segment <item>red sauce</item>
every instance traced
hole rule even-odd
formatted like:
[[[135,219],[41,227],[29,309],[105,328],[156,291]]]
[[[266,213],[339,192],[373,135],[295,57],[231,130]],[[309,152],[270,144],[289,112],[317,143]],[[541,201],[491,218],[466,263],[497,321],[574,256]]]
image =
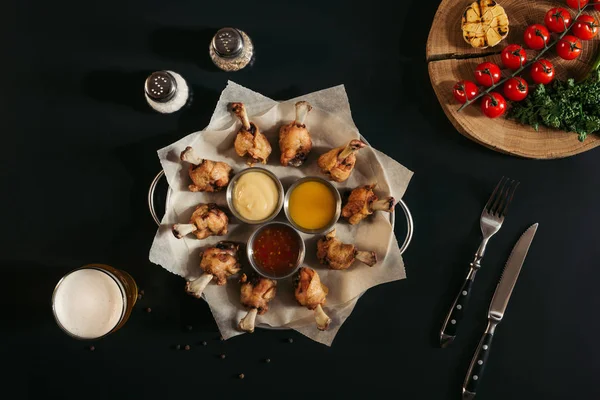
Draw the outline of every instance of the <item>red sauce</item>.
[[[300,250],[299,239],[296,232],[289,227],[284,225],[272,225],[259,232],[253,244],[253,258],[258,267],[268,274],[274,276],[284,276],[290,273],[296,266]]]

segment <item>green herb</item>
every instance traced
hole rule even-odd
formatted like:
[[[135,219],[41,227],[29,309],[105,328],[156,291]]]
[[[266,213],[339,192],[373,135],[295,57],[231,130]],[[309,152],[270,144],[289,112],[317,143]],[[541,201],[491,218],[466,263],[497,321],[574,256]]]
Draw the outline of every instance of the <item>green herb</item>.
[[[577,133],[580,141],[584,141],[588,134],[600,131],[600,50],[586,78],[577,83],[573,78],[566,81],[556,80],[547,86],[540,85],[522,102],[513,104],[508,116],[523,124],[530,125],[537,130],[542,125],[552,128]]]
[[[530,125],[538,131],[540,125],[569,132],[577,132],[580,141],[584,141],[587,135],[600,130],[600,71],[598,67],[599,62],[596,62],[587,77],[582,82],[577,82],[573,79],[562,81],[556,80],[548,85],[539,85],[523,102],[513,104],[508,116],[523,124]]]

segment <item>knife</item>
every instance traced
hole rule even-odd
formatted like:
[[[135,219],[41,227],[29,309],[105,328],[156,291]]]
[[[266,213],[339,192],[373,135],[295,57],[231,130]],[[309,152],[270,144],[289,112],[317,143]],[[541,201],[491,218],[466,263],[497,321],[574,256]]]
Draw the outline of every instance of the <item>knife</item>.
[[[537,223],[527,229],[519,239],[515,245],[509,257],[491,302],[488,314],[488,324],[485,332],[477,348],[468,370],[467,375],[462,390],[462,396],[463,400],[469,400],[474,398],[476,394],[477,386],[481,378],[488,358],[493,337],[496,328],[502,319],[522,266],[536,232],[538,225]]]

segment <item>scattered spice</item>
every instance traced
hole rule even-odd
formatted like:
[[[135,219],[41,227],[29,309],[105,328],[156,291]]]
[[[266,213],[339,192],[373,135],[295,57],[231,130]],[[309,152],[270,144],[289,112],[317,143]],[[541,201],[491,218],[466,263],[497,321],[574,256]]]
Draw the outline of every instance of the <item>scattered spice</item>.
[[[140,292],[137,297],[137,300],[141,300],[143,296]]]
[[[186,328],[188,331],[192,331],[193,329],[194,328],[190,325],[187,325]]]
[[[189,345],[185,345],[184,349],[186,350],[186,351],[191,349],[191,346]]]
[[[95,351],[95,346],[91,345],[90,347],[89,345],[89,350],[91,351]]]
[[[272,359],[269,358],[265,359],[266,364],[267,363],[270,363],[272,361],[270,360]]]
[[[176,350],[180,350],[181,349],[181,345],[177,344],[175,347]]]
[[[239,375],[239,379],[244,379],[245,377],[246,376],[242,373],[240,374]]]
[[[202,346],[206,346],[207,344],[207,342],[206,341],[202,341],[201,345],[202,343]]]
[[[288,341],[289,343],[293,343],[293,338],[289,338]]]
[[[225,354],[221,354],[220,357],[221,359],[225,359],[226,357],[226,355]]]
[[[152,310],[149,306],[147,309],[146,307],[146,312],[149,313],[153,312],[152,311]]]
[[[139,293],[143,296],[145,294],[144,290],[140,290]]]

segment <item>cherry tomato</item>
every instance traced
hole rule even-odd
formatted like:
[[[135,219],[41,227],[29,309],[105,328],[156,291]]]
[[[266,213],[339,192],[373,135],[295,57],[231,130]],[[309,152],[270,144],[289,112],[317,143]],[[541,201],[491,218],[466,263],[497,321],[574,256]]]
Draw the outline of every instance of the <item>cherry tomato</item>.
[[[526,63],[527,59],[526,53],[522,46],[516,44],[512,44],[505,47],[502,52],[501,57],[504,66],[509,69],[515,70],[519,68]]]
[[[545,59],[540,59],[534,63],[531,69],[531,77],[534,82],[540,84],[547,84],[551,82],[554,78],[554,68],[553,64],[549,61]]]
[[[573,34],[580,39],[585,40],[589,40],[595,37],[598,33],[598,27],[600,26],[597,19],[592,16],[588,15],[581,15],[576,20],[572,29]]]
[[[546,14],[544,22],[546,26],[549,30],[553,32],[560,33],[564,32],[567,27],[569,27],[572,21],[572,18],[569,12],[565,9],[560,7],[556,7],[549,10]]]
[[[475,77],[477,82],[482,86],[489,87],[501,80],[501,73],[500,68],[496,64],[489,62],[483,62],[476,67],[475,73]]]
[[[582,50],[582,46],[581,42],[577,37],[570,35],[566,35],[556,44],[557,53],[562,59],[567,60],[572,60],[576,58],[580,55]]]
[[[524,36],[524,40],[526,45],[531,49],[536,50],[540,50],[544,48],[547,44],[550,38],[550,34],[548,30],[544,25],[538,24],[533,24],[526,28]]]
[[[524,79],[519,77],[514,77],[507,80],[503,87],[503,90],[506,97],[507,98],[512,101],[520,101],[526,98],[528,94],[528,85]]]
[[[489,118],[496,118],[501,116],[505,113],[506,109],[506,101],[502,95],[496,92],[492,92],[484,96],[481,105],[482,112]]]
[[[458,82],[454,85],[453,92],[454,97],[459,103],[464,104],[467,100],[471,100],[479,94],[479,88],[472,81],[464,80]]]
[[[571,8],[577,10],[578,10],[584,7],[588,4],[589,0],[567,0],[567,5]]]

